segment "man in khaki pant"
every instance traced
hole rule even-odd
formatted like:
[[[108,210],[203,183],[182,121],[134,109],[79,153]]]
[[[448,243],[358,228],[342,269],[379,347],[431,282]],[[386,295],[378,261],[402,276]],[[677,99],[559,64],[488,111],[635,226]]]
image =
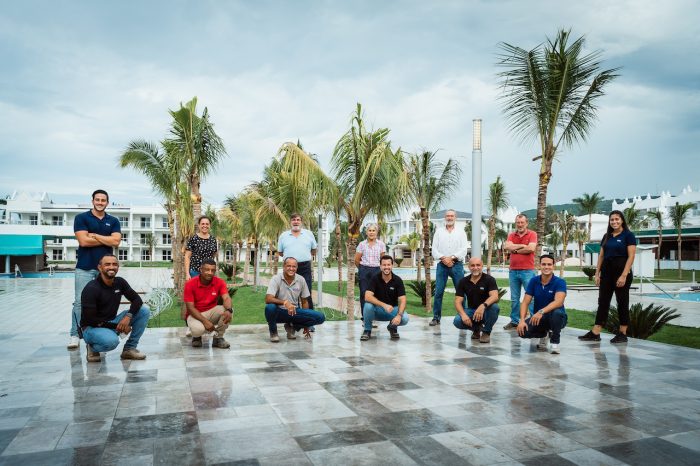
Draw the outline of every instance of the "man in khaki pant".
[[[184,288],[184,300],[186,307],[186,321],[192,335],[192,347],[202,347],[202,335],[206,332],[216,332],[212,342],[212,347],[227,349],[231,346],[224,338],[224,334],[233,316],[232,302],[227,289],[226,283],[221,279],[215,276],[216,272],[216,264],[214,260],[206,259],[200,268],[200,275],[187,281]],[[223,305],[217,305],[217,301],[220,295],[223,301]]]

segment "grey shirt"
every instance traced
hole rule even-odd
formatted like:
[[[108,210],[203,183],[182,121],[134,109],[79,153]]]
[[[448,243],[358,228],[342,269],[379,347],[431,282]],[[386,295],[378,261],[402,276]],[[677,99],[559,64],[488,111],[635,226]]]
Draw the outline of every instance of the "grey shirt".
[[[295,307],[301,307],[300,298],[308,298],[310,294],[308,287],[304,278],[298,274],[296,274],[291,285],[283,279],[283,272],[272,277],[269,283],[266,293],[273,296],[278,299],[290,301],[292,303],[294,303]]]

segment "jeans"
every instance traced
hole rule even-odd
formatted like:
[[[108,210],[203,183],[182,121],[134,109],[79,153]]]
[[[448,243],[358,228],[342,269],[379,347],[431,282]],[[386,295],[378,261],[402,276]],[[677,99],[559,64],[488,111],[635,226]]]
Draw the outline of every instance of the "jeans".
[[[494,325],[498,318],[500,309],[498,305],[495,303],[486,308],[483,314],[482,320],[474,323],[473,318],[476,309],[464,308],[467,315],[472,320],[474,328],[468,326],[463,322],[459,313],[455,317],[453,323],[456,328],[464,330],[481,330],[483,326],[483,332],[490,334]]]
[[[519,323],[520,319],[520,308],[521,288],[526,288],[530,280],[537,275],[534,270],[510,270],[509,275],[509,280],[511,297],[511,315],[510,313],[511,322],[515,324]],[[534,304],[532,301],[529,307],[530,314],[532,314],[534,310]]]
[[[438,262],[436,269],[436,278],[435,291],[433,305],[433,316],[435,320],[440,321],[441,319],[443,296],[448,278],[451,277],[455,290],[459,282],[464,276],[464,271],[463,262],[459,261],[454,263],[452,267],[445,266],[442,262]]]
[[[312,290],[312,261],[306,261],[304,262],[298,262],[298,266],[297,273],[303,277],[308,287],[310,295],[307,299],[308,303],[309,309],[314,309],[314,307],[311,294]]]
[[[391,321],[398,313],[398,306],[394,307],[390,314],[386,310],[379,306],[368,303],[365,303],[363,312],[364,328],[365,331],[372,331],[372,320],[385,321]],[[407,324],[409,320],[408,314],[404,311],[399,326],[403,326]]]
[[[83,331],[83,338],[86,343],[90,345],[95,352],[106,352],[115,349],[118,345],[120,340],[116,330],[110,328],[98,327],[86,327]],[[150,317],[150,312],[147,306],[142,306],[135,316],[132,318],[131,323],[132,330],[124,346],[124,350],[132,349],[136,348],[141,337],[144,332]],[[126,315],[128,311],[123,311],[116,316],[111,322],[116,324]]]
[[[76,268],[74,278],[75,295],[72,312],[72,321],[71,325],[70,336],[78,336],[78,327],[80,324],[82,307],[81,309],[81,295],[83,290],[88,283],[96,278],[98,274],[98,270],[85,270]]]
[[[365,293],[368,288],[370,280],[377,274],[380,273],[380,268],[361,265],[358,268],[359,282],[360,296],[360,300],[361,312],[364,313],[364,308],[365,302],[364,297]]]
[[[539,324],[535,326],[530,323],[531,317],[526,320],[527,328],[522,338],[544,338],[551,330],[551,343],[556,344],[560,344],[560,336],[561,330],[567,325],[568,317],[563,307],[551,312],[544,314],[540,320]]]
[[[273,304],[267,304],[265,307],[265,317],[268,323],[270,333],[277,333],[277,323],[289,323],[293,324],[295,330],[322,324],[325,320],[325,315],[320,312],[308,309],[297,307],[295,316],[290,316],[286,308]]]

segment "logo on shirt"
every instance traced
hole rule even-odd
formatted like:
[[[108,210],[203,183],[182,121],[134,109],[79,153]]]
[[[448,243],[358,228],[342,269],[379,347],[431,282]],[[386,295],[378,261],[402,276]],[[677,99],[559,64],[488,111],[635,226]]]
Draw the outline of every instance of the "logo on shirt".
[[[480,290],[484,290],[484,287],[479,287]]]
[[[619,239],[616,240],[618,241],[616,242],[621,243],[621,240]]]
[[[395,288],[393,287],[388,287],[390,288],[388,289],[393,291]]]
[[[547,291],[551,294],[553,294],[553,290],[549,290]]]
[[[115,289],[114,292],[115,294],[120,293],[120,290],[119,289]]]
[[[106,226],[111,226],[110,223],[105,223]]]

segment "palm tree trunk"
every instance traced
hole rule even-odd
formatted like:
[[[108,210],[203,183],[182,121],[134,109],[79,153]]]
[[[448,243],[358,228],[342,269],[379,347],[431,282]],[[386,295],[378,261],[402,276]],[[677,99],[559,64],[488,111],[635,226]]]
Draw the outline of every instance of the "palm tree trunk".
[[[233,280],[235,285],[236,281],[237,271],[237,266],[239,250],[239,246],[237,242],[234,241],[232,247],[233,251],[232,264],[234,275]]]
[[[544,240],[546,216],[546,204],[548,185],[551,178],[551,158],[548,153],[545,153],[542,161],[539,179],[537,203],[536,226],[536,231],[538,238],[535,257],[536,266],[538,266]]]
[[[579,243],[579,258],[580,266],[583,266],[583,243]]]
[[[259,243],[256,238],[256,240],[254,244],[255,251],[254,249],[254,265],[253,270],[254,276],[253,277],[254,282],[254,286],[257,287],[258,285],[258,281],[259,259]]]
[[[347,243],[347,255],[348,259],[347,264],[347,283],[346,304],[347,320],[354,320],[355,304],[354,297],[355,268],[354,261],[350,260],[350,258],[354,258],[357,246],[357,236],[354,236],[350,231]]]
[[[193,216],[195,221],[202,215],[201,209],[201,205],[202,199],[200,189],[200,178],[198,174],[194,174],[191,179],[190,190],[192,197]]]
[[[680,227],[677,241],[678,247],[678,273],[679,279],[682,279],[682,270],[681,266],[682,258],[682,240],[680,232]]]
[[[415,252],[416,263],[417,269],[417,281],[421,281],[421,263],[420,248],[420,244],[419,247]]]
[[[561,260],[560,271],[559,275],[562,277],[564,276],[564,272],[565,262],[567,255],[568,238],[568,234],[564,233],[563,238],[563,248]]]
[[[660,274],[660,269],[661,249],[663,238],[661,229],[659,229],[658,232],[659,233],[658,240],[657,255],[656,253],[657,263],[657,273]]]
[[[246,241],[245,244],[245,248],[244,271],[244,283],[247,284],[249,283],[249,263],[250,249],[250,245],[248,241]]]
[[[430,251],[430,236],[429,213],[425,208],[421,207],[420,209],[423,231],[423,238],[424,242],[423,247],[423,256],[425,264],[425,278],[426,284],[425,289],[426,297],[425,301],[426,303],[425,308],[428,312],[432,310],[432,295],[431,272],[431,259],[432,257]]]
[[[336,254],[338,274],[337,289],[340,293],[342,284],[342,262],[341,235],[341,227],[340,220],[338,215],[336,215],[335,229],[336,249]]]
[[[591,237],[592,227],[592,212],[589,213],[588,232],[588,239],[590,242]]]
[[[492,215],[489,221],[489,234],[488,243],[487,266],[487,274],[491,274],[491,267],[493,250],[493,246],[495,235],[495,222],[496,220],[495,215]]]

